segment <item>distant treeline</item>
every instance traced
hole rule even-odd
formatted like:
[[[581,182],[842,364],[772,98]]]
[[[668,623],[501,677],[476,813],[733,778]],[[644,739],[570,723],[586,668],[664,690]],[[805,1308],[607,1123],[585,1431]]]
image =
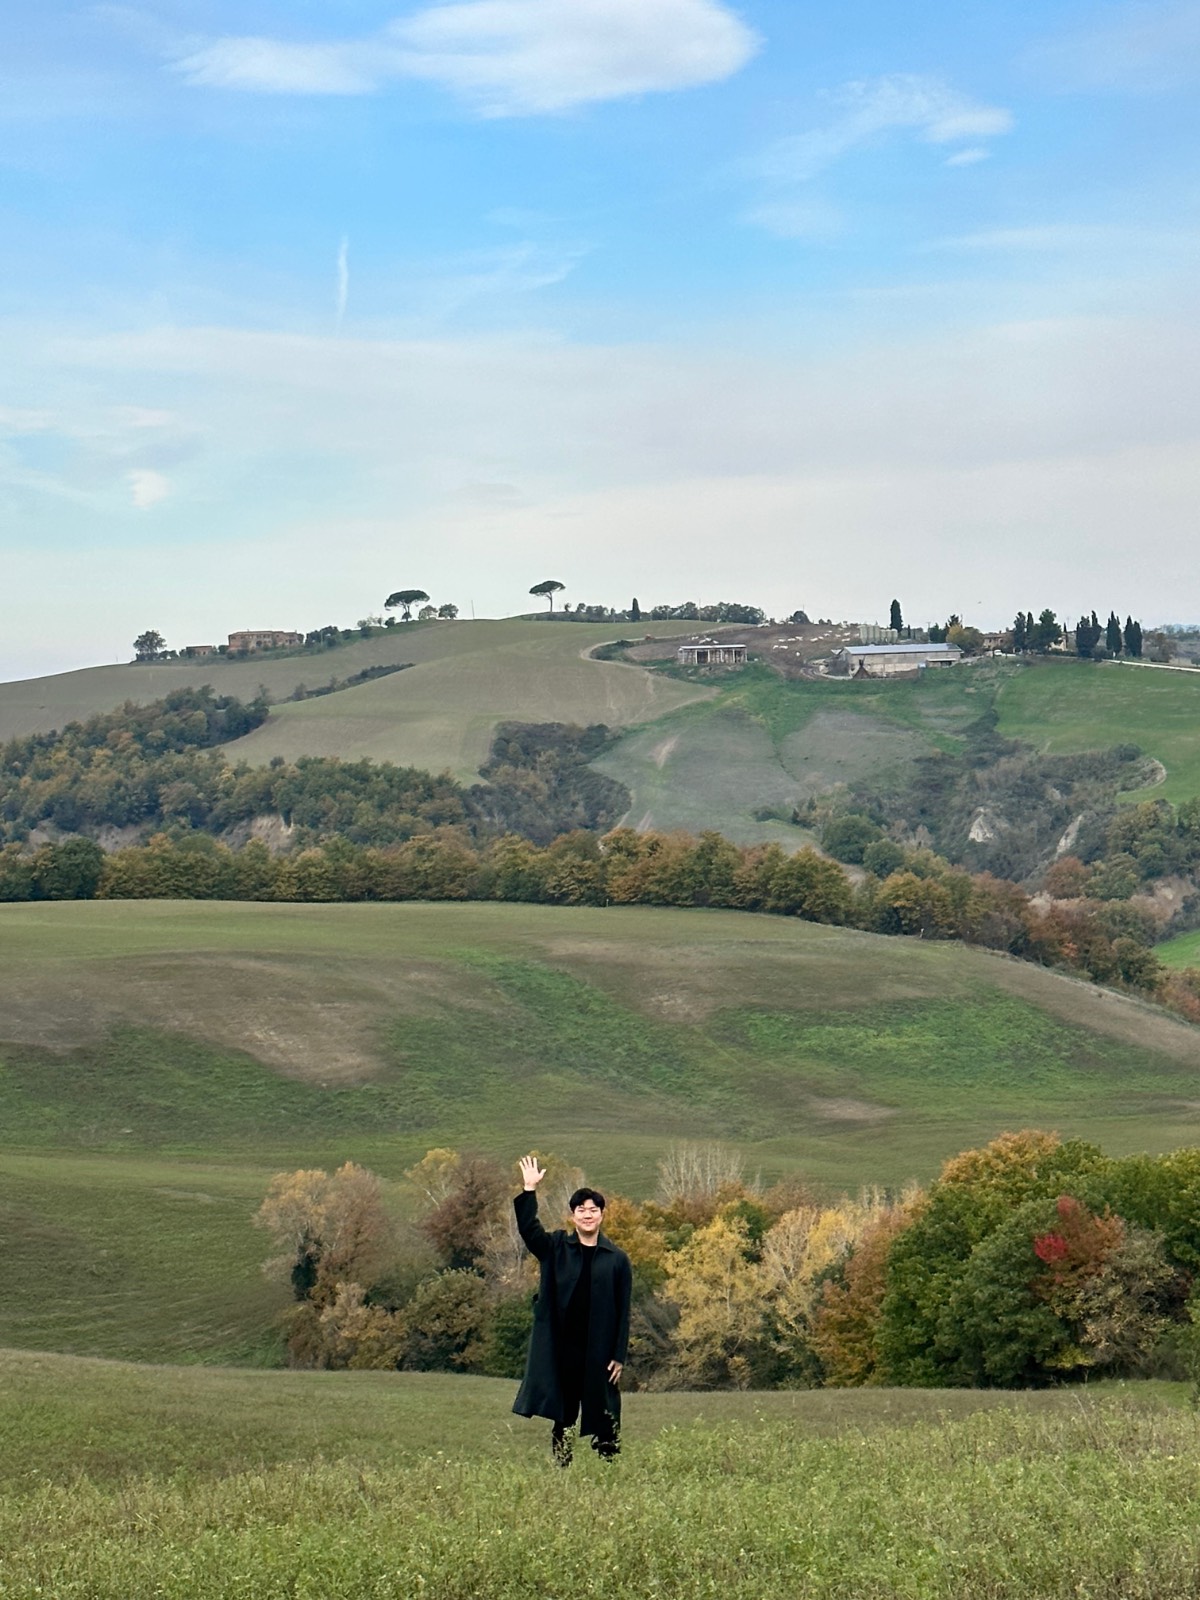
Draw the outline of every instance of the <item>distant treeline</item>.
[[[661,604],[643,610],[635,597],[630,607],[623,610],[581,602],[565,605],[551,615],[547,613],[544,620],[566,620],[596,623],[680,620],[727,624],[759,625],[766,620],[766,613],[759,607],[736,602],[720,602],[700,606],[694,601],[686,601],[675,605]],[[797,622],[808,622],[803,612],[794,612],[790,620]]]
[[[657,1197],[641,1203],[610,1193],[603,1229],[630,1257],[633,1273],[629,1384],[654,1387],[745,1388],[886,1385],[949,1387],[1037,1386],[1102,1376],[1194,1376],[1200,1356],[1200,1215],[1193,1200],[1200,1185],[1200,1149],[1111,1159],[1094,1145],[1027,1129],[957,1155],[929,1188],[823,1200],[796,1172],[768,1189],[747,1180],[738,1153],[719,1146],[679,1145],[664,1153]],[[416,1227],[399,1236],[383,1182],[362,1167],[278,1174],[255,1220],[276,1243],[269,1272],[290,1282],[295,1301],[285,1322],[291,1363],[303,1367],[472,1371],[514,1378],[522,1370],[537,1276],[512,1223],[512,1172],[488,1159],[437,1148],[404,1175]],[[547,1155],[539,1209],[554,1226],[584,1174]]]
[[[457,828],[437,828],[390,847],[362,846],[344,837],[277,857],[255,839],[236,851],[199,832],[172,838],[164,834],[107,855],[86,838],[44,846],[32,855],[13,845],[0,850],[0,900],[73,898],[255,900],[298,902],[412,901],[500,901],[562,905],[640,905],[723,908],[783,915],[886,934],[960,940],[1162,999],[1192,1021],[1200,1021],[1200,972],[1169,974],[1150,948],[1154,930],[1148,918],[1121,901],[1040,904],[1015,883],[957,868],[927,850],[902,851],[892,870],[856,884],[838,863],[807,848],[789,856],[776,844],[740,848],[718,834],[656,834],[620,828],[602,837],[579,829],[543,846],[511,833],[477,847]]]

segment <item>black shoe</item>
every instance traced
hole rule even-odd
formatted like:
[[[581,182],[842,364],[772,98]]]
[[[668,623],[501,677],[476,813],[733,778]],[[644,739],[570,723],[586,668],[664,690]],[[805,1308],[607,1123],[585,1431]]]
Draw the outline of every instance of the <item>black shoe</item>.
[[[592,1440],[592,1447],[600,1459],[604,1461],[613,1461],[617,1459],[620,1453],[620,1441],[619,1434],[614,1431],[611,1437],[594,1436]]]

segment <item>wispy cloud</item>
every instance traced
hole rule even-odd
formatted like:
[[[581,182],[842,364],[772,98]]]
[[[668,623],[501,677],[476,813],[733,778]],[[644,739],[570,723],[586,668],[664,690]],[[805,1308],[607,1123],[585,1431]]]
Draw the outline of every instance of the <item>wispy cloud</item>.
[[[134,469],[125,474],[129,486],[133,505],[139,509],[147,509],[165,500],[171,492],[171,482],[160,472],[150,469]]]
[[[344,320],[348,300],[349,282],[349,264],[348,260],[349,244],[348,237],[343,236],[340,242],[337,258],[336,271],[336,323],[339,328]]]
[[[190,82],[199,86],[272,93],[349,95],[373,93],[401,80],[425,80],[460,95],[484,116],[511,116],[563,111],[578,105],[645,93],[678,90],[719,81],[738,71],[757,52],[759,38],[722,0],[525,0],[464,0],[431,6],[394,21],[376,36],[302,44],[260,37],[229,37],[193,44],[177,53],[174,66]]]
[[[823,208],[808,195],[805,187],[829,168],[860,150],[875,148],[905,134],[927,145],[946,146],[1002,135],[1014,126],[1010,111],[975,101],[940,80],[906,73],[848,83],[827,96],[836,114],[824,124],[776,142],[750,166],[759,186],[760,196],[745,218],[780,234],[819,232]],[[977,143],[970,143],[946,157],[948,163],[964,165],[985,159],[989,151]],[[810,211],[818,226],[803,225]]]
[[[1177,88],[1200,79],[1200,5],[1194,0],[1167,0],[1166,4],[1142,1],[1105,8],[1090,23],[1041,42],[1026,54],[1025,63],[1039,76],[1050,79],[1060,89],[1105,89],[1149,91]]]
[[[925,248],[932,251],[988,253],[1059,254],[1084,253],[1095,259],[1098,255],[1130,254],[1141,258],[1151,251],[1158,260],[1181,255],[1195,257],[1200,250],[1200,237],[1194,229],[1171,230],[1079,223],[1056,223],[991,229],[932,240]]]

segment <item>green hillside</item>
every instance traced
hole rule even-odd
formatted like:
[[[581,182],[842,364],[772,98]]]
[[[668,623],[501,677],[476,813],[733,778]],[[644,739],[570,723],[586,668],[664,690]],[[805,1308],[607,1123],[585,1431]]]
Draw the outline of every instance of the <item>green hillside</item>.
[[[1067,754],[1131,743],[1163,764],[1167,780],[1150,792],[1177,801],[1200,793],[1200,677],[1065,660],[1030,663],[981,661],[903,681],[785,680],[759,665],[721,681],[715,698],[659,717],[650,727],[631,730],[594,765],[626,785],[632,796],[630,820],[644,827],[716,828],[742,844],[770,838],[803,843],[796,829],[755,815],[769,809],[786,815],[792,806],[845,785],[889,786],[909,776],[918,757],[957,750],[963,730],[994,708],[998,733],[1048,753]]]
[[[1200,1139],[1198,1031],[1147,1006],[1022,963],[951,945],[891,939],[781,919],[733,913],[465,904],[287,905],[104,901],[0,905],[0,1233],[8,1240],[0,1344],[171,1360],[271,1359],[270,1319],[282,1296],[257,1275],[266,1244],[248,1222],[274,1170],[356,1160],[393,1179],[428,1147],[447,1144],[511,1157],[534,1144],[579,1162],[596,1181],[645,1195],[664,1145],[677,1137],[735,1140],[767,1178],[793,1168],[832,1188],[929,1176],[945,1156],[1012,1126],[1042,1125],[1093,1138],[1113,1152],[1168,1148]]]
[[[1167,966],[1177,968],[1200,967],[1200,930],[1193,930],[1156,946],[1155,953]]]
[[[267,724],[235,746],[238,758],[262,765],[275,756],[325,755],[392,761],[475,781],[498,721],[603,723],[617,728],[644,722],[711,694],[710,688],[676,681],[628,664],[588,660],[590,650],[614,637],[614,625],[509,621],[408,624],[374,638],[314,654],[297,653],[238,661],[216,660],[104,667],[0,685],[0,742],[24,733],[47,731],[131,700],[143,705],[181,687],[211,684],[216,692],[251,700],[263,687],[276,705]],[[411,662],[411,669],[318,698],[289,703],[288,698],[301,685],[310,690],[374,667]],[[695,628],[693,623],[655,623],[656,631],[667,635]]]
[[[997,699],[1001,732],[1057,754],[1101,749],[1124,743],[1137,744],[1167,770],[1164,783],[1150,792],[1177,803],[1200,793],[1200,675],[1131,666],[1064,661],[1017,673],[1003,683]]]

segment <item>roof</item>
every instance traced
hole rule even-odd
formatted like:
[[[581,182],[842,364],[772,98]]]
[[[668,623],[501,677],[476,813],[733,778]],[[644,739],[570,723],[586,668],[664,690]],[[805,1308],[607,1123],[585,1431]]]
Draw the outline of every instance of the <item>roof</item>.
[[[890,644],[848,646],[843,647],[846,654],[857,656],[873,656],[903,654],[913,654],[950,653],[961,656],[960,648],[951,644],[894,643]]]

